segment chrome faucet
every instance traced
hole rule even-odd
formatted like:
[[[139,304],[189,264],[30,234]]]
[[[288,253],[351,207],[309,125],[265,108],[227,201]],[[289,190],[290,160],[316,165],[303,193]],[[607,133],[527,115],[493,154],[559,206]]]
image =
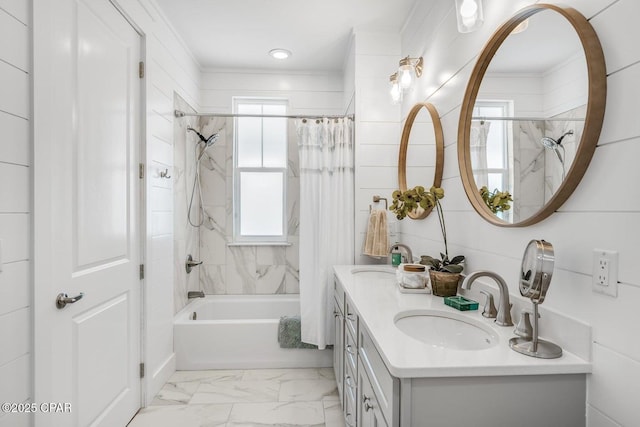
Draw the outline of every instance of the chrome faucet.
[[[389,253],[393,253],[391,252],[396,249],[403,251],[404,249],[406,261],[408,263],[413,263],[413,257],[411,249],[406,245],[404,244],[399,243],[395,242],[389,249]]]
[[[204,298],[205,296],[204,292],[202,291],[188,291],[188,299],[197,298]]]
[[[496,273],[489,271],[476,271],[466,276],[461,286],[462,289],[469,290],[473,282],[480,277],[488,277],[494,279],[498,286],[500,292],[499,299],[499,303],[495,322],[501,326],[513,326],[511,315],[511,304],[509,298],[508,286],[502,277]]]

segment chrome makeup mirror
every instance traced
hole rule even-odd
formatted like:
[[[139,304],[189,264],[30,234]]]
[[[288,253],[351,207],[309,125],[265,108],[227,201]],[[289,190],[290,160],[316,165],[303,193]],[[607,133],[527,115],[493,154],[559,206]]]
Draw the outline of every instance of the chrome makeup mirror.
[[[442,178],[444,163],[444,141],[442,125],[437,111],[434,105],[429,103],[417,103],[410,110],[404,125],[400,144],[398,164],[398,181],[400,191],[405,191],[410,188],[420,185],[428,189],[432,186],[440,187]],[[427,217],[432,209],[425,210],[420,208],[415,212],[410,212],[406,215],[412,219],[423,219]],[[433,171],[433,178],[429,177],[429,171]],[[408,187],[407,183],[408,179],[410,183]]]
[[[526,246],[521,266],[519,287],[521,295],[531,299],[533,306],[532,313],[524,312],[515,333],[521,336],[512,338],[509,342],[510,348],[517,352],[533,357],[549,359],[562,356],[562,350],[558,345],[538,338],[538,320],[539,316],[538,305],[544,301],[553,274],[554,260],[554,251],[551,244],[543,240],[533,240]],[[529,313],[533,318],[533,327],[528,324],[522,325],[529,322]],[[531,328],[531,335],[518,333]]]
[[[494,33],[480,54],[472,72],[463,100],[458,131],[458,159],[464,189],[475,210],[486,220],[498,226],[527,226],[537,223],[553,213],[565,202],[578,185],[590,162],[597,144],[603,121],[606,98],[606,72],[603,51],[597,36],[589,21],[575,9],[547,4],[535,4],[520,10]],[[506,202],[503,193],[509,193],[513,199]]]

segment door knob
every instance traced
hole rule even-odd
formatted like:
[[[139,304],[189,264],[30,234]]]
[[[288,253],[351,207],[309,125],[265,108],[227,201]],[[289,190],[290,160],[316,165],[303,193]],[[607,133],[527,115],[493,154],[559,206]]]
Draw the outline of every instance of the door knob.
[[[65,293],[61,293],[57,295],[56,302],[56,307],[59,309],[63,309],[67,304],[71,304],[74,303],[83,298],[84,294],[81,292],[80,294],[74,297],[70,297]]]

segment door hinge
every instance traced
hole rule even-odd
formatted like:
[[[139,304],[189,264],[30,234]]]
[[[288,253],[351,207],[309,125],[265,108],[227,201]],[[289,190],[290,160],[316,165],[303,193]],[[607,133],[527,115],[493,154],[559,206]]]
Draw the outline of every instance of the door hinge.
[[[143,61],[140,61],[139,64],[139,78],[144,78],[145,74],[145,65]]]
[[[140,363],[139,368],[140,379],[145,377],[145,367],[144,363]]]
[[[144,275],[145,271],[144,268],[144,264],[140,264],[139,269],[139,276],[140,280],[144,279]]]
[[[139,177],[140,179],[144,179],[145,171],[145,165],[142,163],[140,163],[139,166]]]

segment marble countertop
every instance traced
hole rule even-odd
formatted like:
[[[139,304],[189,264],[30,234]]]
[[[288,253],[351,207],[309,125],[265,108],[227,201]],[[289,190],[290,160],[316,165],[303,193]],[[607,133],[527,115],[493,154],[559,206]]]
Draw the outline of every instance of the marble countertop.
[[[369,266],[334,266],[335,275],[358,313],[361,327],[365,327],[391,374],[399,378],[526,375],[569,374],[590,373],[592,364],[565,350],[559,359],[541,359],[527,356],[511,350],[508,343],[513,334],[514,327],[502,327],[495,324],[493,319],[484,318],[481,314],[482,309],[471,311],[459,311],[444,304],[443,298],[425,294],[411,294],[401,293],[396,284],[395,277],[385,274],[372,278],[373,274],[352,274],[353,268],[369,267]],[[492,329],[498,337],[498,345],[482,350],[466,351],[449,349],[424,343],[407,335],[396,327],[394,320],[397,314],[409,310],[436,310],[455,313]],[[370,268],[394,271],[392,267],[370,266]]]

